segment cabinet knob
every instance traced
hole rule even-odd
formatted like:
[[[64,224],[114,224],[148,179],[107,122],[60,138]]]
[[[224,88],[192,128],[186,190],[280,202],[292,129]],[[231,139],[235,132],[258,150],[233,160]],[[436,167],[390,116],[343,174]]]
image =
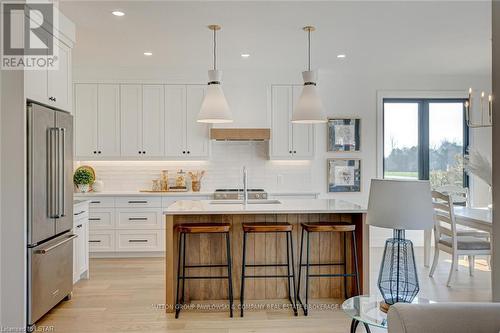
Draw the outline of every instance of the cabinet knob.
[[[292,152],[290,149],[289,153],[291,154]]]
[[[186,154],[186,151],[182,151],[183,154]]]
[[[94,154],[97,154],[97,151],[93,151]]]
[[[187,154],[190,154],[190,151],[187,151]]]
[[[146,154],[146,151],[141,152],[144,154]]]
[[[140,154],[142,154],[142,152],[140,151],[137,152]]]
[[[293,153],[296,154],[297,153],[294,149]]]
[[[98,151],[98,154],[101,154],[102,152],[103,151]]]

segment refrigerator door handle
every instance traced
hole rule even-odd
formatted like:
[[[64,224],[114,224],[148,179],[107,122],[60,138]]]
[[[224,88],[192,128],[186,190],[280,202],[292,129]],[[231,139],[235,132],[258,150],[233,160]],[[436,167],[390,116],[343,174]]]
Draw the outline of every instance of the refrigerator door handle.
[[[57,189],[56,184],[57,172],[55,163],[56,157],[57,152],[55,151],[56,145],[56,136],[57,128],[49,128],[48,131],[47,148],[48,156],[47,160],[48,180],[48,212],[50,218],[57,218],[58,216],[56,197]]]
[[[78,237],[78,235],[74,234],[73,234],[58,243],[51,246],[43,249],[37,250],[36,251],[37,254],[45,254],[66,243]]]
[[[66,132],[65,128],[59,128],[59,134],[61,137],[59,149],[60,149],[59,156],[59,183],[60,189],[59,187],[58,195],[60,200],[59,215],[61,217],[65,216],[65,179],[66,175],[65,166],[65,162],[66,136]]]

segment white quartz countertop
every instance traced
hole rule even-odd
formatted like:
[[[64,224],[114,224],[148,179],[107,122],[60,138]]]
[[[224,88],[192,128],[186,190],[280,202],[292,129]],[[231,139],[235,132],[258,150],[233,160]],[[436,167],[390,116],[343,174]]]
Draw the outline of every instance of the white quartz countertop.
[[[214,193],[213,191],[207,192],[194,192],[190,191],[186,192],[151,192],[129,191],[104,191],[102,192],[74,193],[74,197],[79,199],[89,197],[87,198],[96,197],[117,197],[124,196],[128,197],[135,196],[144,196],[163,197],[161,196],[170,197],[181,197],[186,196],[191,197],[195,196],[206,197],[212,197]],[[316,192],[289,192],[269,192],[269,196],[296,196],[305,195],[309,196],[320,195]]]
[[[342,200],[334,199],[283,199],[280,204],[247,204],[246,206],[242,204],[211,204],[209,200],[201,200],[197,201],[191,200],[181,200],[174,203],[167,208],[164,212],[165,215],[195,215],[228,214],[292,214],[315,213],[366,213],[366,208],[354,203]]]
[[[177,197],[188,196],[192,197],[193,196],[202,196],[204,197],[213,195],[213,192],[194,192],[190,191],[186,192],[151,192],[129,191],[105,191],[103,192],[96,192],[78,193],[74,193],[74,196],[78,198],[93,197],[119,197],[123,196],[127,197],[136,196],[151,196],[155,197],[170,196]]]

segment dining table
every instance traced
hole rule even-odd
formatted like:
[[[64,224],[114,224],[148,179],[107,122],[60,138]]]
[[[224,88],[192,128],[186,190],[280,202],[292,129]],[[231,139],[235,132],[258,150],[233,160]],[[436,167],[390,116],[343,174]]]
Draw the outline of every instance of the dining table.
[[[492,222],[492,210],[487,207],[475,207],[455,206],[454,211],[456,224],[462,226],[475,229],[489,233],[491,238],[493,225]],[[424,266],[429,268],[430,262],[432,229],[424,230]]]

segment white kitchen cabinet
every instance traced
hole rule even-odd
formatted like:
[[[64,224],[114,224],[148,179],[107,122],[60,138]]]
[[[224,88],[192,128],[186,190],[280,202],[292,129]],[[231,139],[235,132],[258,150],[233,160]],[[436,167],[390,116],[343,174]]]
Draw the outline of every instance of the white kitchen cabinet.
[[[98,150],[98,156],[101,157],[120,156],[120,128],[119,124],[120,118],[120,95],[119,86],[114,84],[98,84],[98,118],[97,122],[98,128],[97,134]]]
[[[209,129],[207,124],[197,122],[197,117],[200,111],[205,94],[205,86],[197,86],[193,85],[191,86],[187,86],[186,121],[187,121],[186,128],[186,148],[188,157],[203,158],[207,158],[209,155]]]
[[[185,156],[186,148],[186,130],[185,126],[186,116],[186,86],[182,85],[167,85],[165,88],[165,108],[166,112],[165,121],[165,130],[166,134],[165,139],[165,149],[167,157],[177,158],[181,158]]]
[[[73,231],[76,236],[73,246],[73,283],[75,283],[82,278],[89,278],[89,224],[88,220],[89,214],[89,206],[86,202],[75,205],[74,216]]]
[[[82,157],[96,156],[98,148],[98,115],[98,88],[97,84],[76,84],[74,88],[74,117],[75,124],[74,128],[75,148],[75,155]]]
[[[111,84],[75,84],[74,92],[75,96],[74,104],[75,108],[75,144],[76,156],[80,158],[104,158],[118,156],[120,155],[120,148],[119,144],[120,136],[119,118],[120,120],[119,105],[119,86]]]
[[[120,85],[121,133],[121,155],[129,157],[142,156],[142,85],[124,85]]]
[[[196,121],[205,93],[205,85],[165,85],[165,97],[166,103],[165,108],[166,112],[165,121],[165,130],[166,134],[165,138],[166,156],[171,158],[200,159],[206,159],[209,155],[209,128],[207,124],[199,123]]]
[[[301,92],[301,86],[285,85],[273,85],[270,92],[271,122],[271,131],[270,154],[270,159],[312,159],[314,156],[314,127],[310,124],[292,124],[291,119],[294,106]]]
[[[142,144],[143,154],[146,156],[154,156],[156,157],[163,156],[165,152],[164,144],[165,144],[164,134],[165,132],[164,128],[165,106],[164,89],[162,85],[144,85],[142,88],[143,92],[142,119]]]
[[[55,38],[53,42],[54,53],[54,57],[58,57],[55,62],[56,67],[54,69],[34,70],[26,70],[25,75],[25,92],[28,99],[70,112],[72,111],[72,72],[71,47]],[[47,40],[54,37],[45,32],[41,39]]]
[[[54,48],[58,64],[56,70],[48,70],[47,93],[49,104],[63,110],[70,111],[72,110],[72,78],[71,74],[72,72],[71,49],[66,45],[54,38]]]
[[[164,106],[164,90],[162,85],[134,85],[121,85],[121,144],[122,156],[133,157],[160,157],[164,155],[164,119],[165,115]]]

